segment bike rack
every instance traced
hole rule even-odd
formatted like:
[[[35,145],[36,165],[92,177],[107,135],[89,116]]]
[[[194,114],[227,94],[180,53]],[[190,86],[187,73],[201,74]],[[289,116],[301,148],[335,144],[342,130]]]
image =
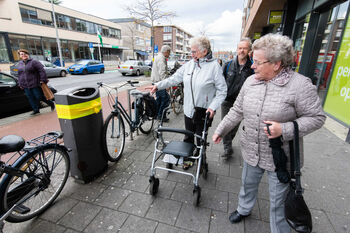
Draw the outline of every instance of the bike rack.
[[[137,89],[134,87],[132,88],[128,88],[127,90],[127,94],[128,110],[130,119],[132,120],[132,110],[130,93],[131,91]],[[130,140],[133,140],[133,134],[131,126],[130,127]],[[137,134],[138,136],[138,130],[136,130]]]

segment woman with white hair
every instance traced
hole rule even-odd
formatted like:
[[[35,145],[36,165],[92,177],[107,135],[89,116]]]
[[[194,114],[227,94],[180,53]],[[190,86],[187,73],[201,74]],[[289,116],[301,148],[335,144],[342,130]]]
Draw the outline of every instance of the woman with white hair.
[[[151,91],[152,94],[157,90],[165,89],[183,82],[184,88],[184,104],[185,128],[201,136],[204,124],[205,111],[200,113],[200,115],[196,114],[196,120],[192,118],[194,117],[195,107],[205,108],[207,112],[210,112],[210,118],[214,117],[215,112],[221,105],[226,96],[227,88],[222,72],[222,69],[216,60],[212,57],[212,53],[209,39],[205,37],[199,37],[195,38],[192,38],[190,42],[192,57],[193,59],[186,63],[180,68],[171,77],[156,83]],[[194,143],[194,137],[185,137],[184,141],[187,142]],[[199,144],[199,139],[196,143]]]
[[[302,137],[318,129],[324,124],[325,118],[316,89],[309,78],[292,71],[291,67],[294,55],[293,42],[288,37],[276,34],[268,34],[255,41],[253,45],[253,63],[251,67],[255,72],[245,82],[232,108],[218,126],[212,138],[216,144],[241,121],[240,138],[241,151],[244,161],[242,175],[242,182],[239,195],[238,207],[229,217],[230,223],[237,223],[246,217],[250,215],[257,198],[258,187],[265,170],[268,176],[270,203],[270,227],[272,233],[287,233],[291,230],[285,219],[284,210],[284,201],[289,188],[288,181],[282,179],[277,174],[272,154],[272,150],[269,146],[269,139],[280,138],[282,146],[290,162],[289,141],[293,139],[294,132],[293,121],[297,122],[299,126],[300,148],[302,148]],[[301,152],[301,162],[303,157]]]

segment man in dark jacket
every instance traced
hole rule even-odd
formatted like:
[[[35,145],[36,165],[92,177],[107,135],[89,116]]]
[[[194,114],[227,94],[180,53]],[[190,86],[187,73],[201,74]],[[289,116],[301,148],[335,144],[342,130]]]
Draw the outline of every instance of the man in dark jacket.
[[[252,63],[251,62],[248,55],[251,49],[251,40],[248,38],[242,38],[238,45],[237,50],[237,55],[234,59],[229,61],[225,64],[223,68],[223,72],[227,85],[227,96],[225,100],[221,106],[221,114],[222,120],[229,111],[237,97],[244,82],[248,77],[254,73],[254,72],[251,68]],[[239,126],[238,124],[236,127],[223,138],[224,150],[223,154],[220,156],[225,159],[229,158],[233,154],[232,141],[235,136]]]

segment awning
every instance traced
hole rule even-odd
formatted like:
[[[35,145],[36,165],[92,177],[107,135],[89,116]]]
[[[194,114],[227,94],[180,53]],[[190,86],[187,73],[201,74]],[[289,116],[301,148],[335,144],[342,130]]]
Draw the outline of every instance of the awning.
[[[135,52],[142,56],[148,56],[148,53],[144,51],[138,50],[135,51]]]

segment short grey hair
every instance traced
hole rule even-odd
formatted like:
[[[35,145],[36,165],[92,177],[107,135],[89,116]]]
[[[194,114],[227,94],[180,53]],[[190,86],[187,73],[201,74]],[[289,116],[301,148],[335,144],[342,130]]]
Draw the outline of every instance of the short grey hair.
[[[248,42],[249,48],[251,51],[252,47],[252,43],[251,39],[247,37],[242,37],[244,38],[241,38],[239,42]]]
[[[256,50],[264,50],[266,59],[270,61],[271,62],[276,62],[281,61],[281,65],[284,67],[291,67],[294,61],[294,54],[293,42],[289,37],[280,35],[278,34],[271,34],[271,33],[264,36],[259,39],[255,40],[252,46],[253,47],[253,51]]]
[[[195,45],[196,47],[197,45],[199,49],[202,53],[206,49],[208,53],[212,50],[211,49],[210,41],[207,37],[203,36],[202,37],[198,37],[192,38],[190,40],[190,45],[191,47]]]
[[[161,49],[162,54],[163,53],[172,51],[171,50],[171,47],[168,45],[163,45]]]

